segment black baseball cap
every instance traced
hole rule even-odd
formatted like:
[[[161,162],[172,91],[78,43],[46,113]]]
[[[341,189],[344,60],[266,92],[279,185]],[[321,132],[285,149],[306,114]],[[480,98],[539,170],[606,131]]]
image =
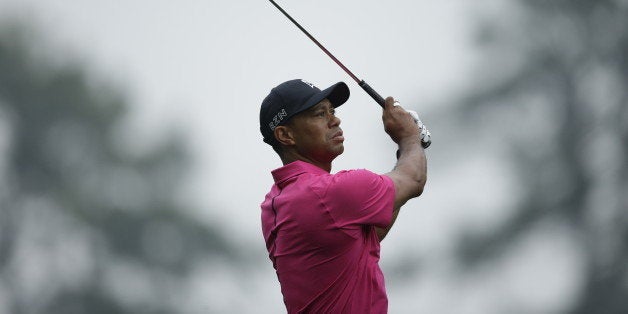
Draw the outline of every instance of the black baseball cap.
[[[271,145],[276,142],[273,132],[276,127],[284,124],[292,117],[297,114],[310,108],[327,98],[335,108],[343,104],[348,100],[350,93],[348,86],[343,82],[339,82],[321,91],[321,90],[312,84],[301,79],[294,79],[282,83],[271,90],[269,94],[262,102],[260,112],[260,130],[263,136],[263,141]]]

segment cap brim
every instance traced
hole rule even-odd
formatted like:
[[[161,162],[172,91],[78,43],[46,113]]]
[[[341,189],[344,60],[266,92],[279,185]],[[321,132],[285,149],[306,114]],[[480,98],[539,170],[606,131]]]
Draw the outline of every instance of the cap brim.
[[[321,100],[321,101],[326,98],[330,100],[330,101],[334,107],[338,107],[346,102],[350,96],[350,92],[348,86],[343,82],[338,82],[320,93],[326,95]]]
[[[330,87],[325,89],[311,97],[304,104],[299,111],[300,112],[304,111],[314,106],[319,103],[325,99],[327,99],[331,102],[334,107],[338,107],[345,103],[349,99],[350,93],[348,86],[343,82],[338,82]]]

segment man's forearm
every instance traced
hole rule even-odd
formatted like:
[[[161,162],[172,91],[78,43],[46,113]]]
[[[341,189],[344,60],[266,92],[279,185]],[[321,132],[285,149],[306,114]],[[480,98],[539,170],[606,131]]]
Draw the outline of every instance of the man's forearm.
[[[384,228],[376,228],[377,233],[380,241],[382,241],[395,223],[401,207],[411,198],[418,196],[422,193],[424,185],[426,181],[426,159],[423,147],[420,144],[420,142],[413,139],[399,141],[399,156],[395,168],[391,172],[387,174],[395,183],[396,191],[392,220],[388,227]]]
[[[426,182],[427,170],[427,163],[424,149],[417,138],[406,138],[399,141],[399,156],[394,169],[391,173],[395,173],[395,176],[406,184],[399,185],[398,197],[395,198],[402,203],[394,205],[395,207],[403,205],[409,199],[420,195]]]

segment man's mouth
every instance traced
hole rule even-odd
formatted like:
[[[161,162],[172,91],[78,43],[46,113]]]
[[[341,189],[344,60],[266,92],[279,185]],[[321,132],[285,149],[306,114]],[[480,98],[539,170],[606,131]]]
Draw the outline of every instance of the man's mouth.
[[[344,141],[343,131],[339,131],[332,136],[332,140],[339,141]]]

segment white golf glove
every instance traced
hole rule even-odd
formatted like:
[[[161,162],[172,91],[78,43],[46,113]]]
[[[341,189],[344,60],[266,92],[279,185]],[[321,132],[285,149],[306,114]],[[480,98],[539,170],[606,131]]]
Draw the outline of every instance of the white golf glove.
[[[428,148],[431,144],[431,134],[425,125],[423,124],[418,115],[418,113],[412,110],[407,110],[405,111],[409,112],[419,127],[420,129],[420,138],[423,148]]]

